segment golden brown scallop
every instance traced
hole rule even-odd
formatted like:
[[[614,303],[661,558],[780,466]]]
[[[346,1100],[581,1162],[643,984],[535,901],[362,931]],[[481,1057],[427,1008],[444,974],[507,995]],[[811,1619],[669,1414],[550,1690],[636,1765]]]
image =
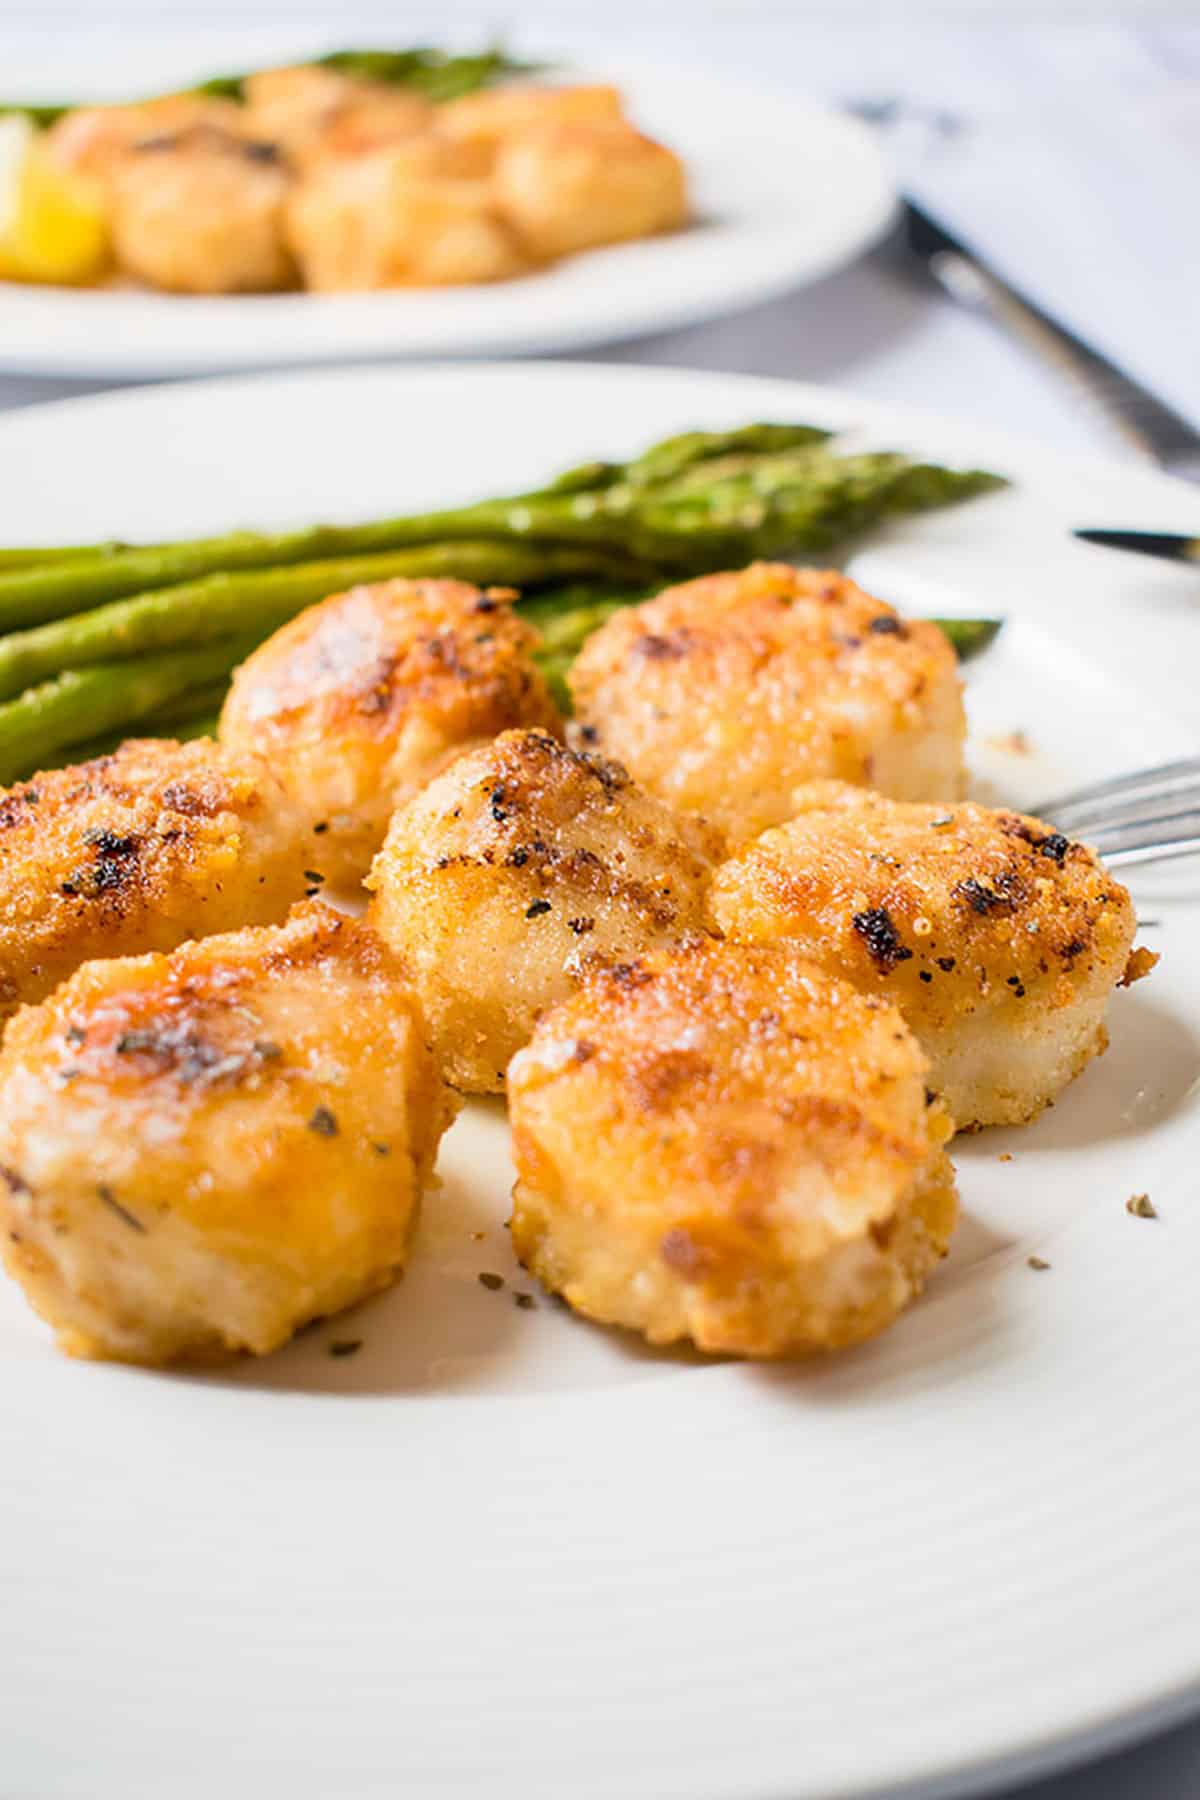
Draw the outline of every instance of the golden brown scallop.
[[[452,580],[394,580],[349,590],[307,609],[260,646],[237,672],[222,714],[218,735],[232,752],[266,757],[286,791],[293,828],[313,841],[321,870],[330,881],[358,884],[367,872],[395,807],[418,792],[454,756],[512,726],[535,725],[558,734],[562,722],[532,657],[538,635],[512,610],[512,590],[487,590]]]
[[[142,139],[119,160],[112,173],[112,229],[116,258],[126,272],[155,287],[174,292],[204,294],[271,291],[295,285],[295,268],[284,237],[284,210],[292,178],[273,145],[252,142],[206,125]]]
[[[679,228],[685,223],[690,209],[685,165],[671,150],[620,121],[533,124],[501,142],[495,159],[494,190],[499,209],[535,261],[548,261],[600,246],[624,242]]]
[[[170,949],[188,938],[280,919],[320,871],[319,851],[293,841],[283,819],[283,794],[264,767],[250,768],[209,742],[131,741],[110,756],[35,777],[0,793],[0,1022],[20,1004],[39,1000],[88,958]]]
[[[307,288],[316,291],[366,291],[405,286],[438,286],[501,280],[523,272],[529,259],[497,207],[489,182],[463,177],[461,151],[452,141],[432,134],[358,156],[328,158],[315,165],[297,184],[287,209],[287,236]]]
[[[457,1087],[478,1092],[501,1091],[508,1059],[530,1035],[538,1011],[567,993],[590,958],[627,956],[702,928],[705,886],[721,850],[718,838],[701,820],[682,821],[633,786],[623,770],[598,758],[573,753],[543,731],[513,731],[456,761],[414,800],[397,811],[367,884],[375,893],[370,916],[385,939],[410,963],[448,1079]]]
[[[639,1331],[655,1345],[687,1339],[706,1352],[775,1357],[844,1346],[874,1336],[896,1318],[946,1251],[957,1211],[953,1172],[943,1149],[951,1127],[939,1104],[926,1104],[926,1061],[895,1008],[824,974],[788,946],[746,946],[699,940],[590,973],[579,992],[542,1016],[530,1044],[510,1064],[508,1086],[517,1174],[511,1232],[516,1253],[546,1285],[587,1317]]]
[[[49,129],[44,140],[47,153],[56,166],[93,179],[107,189],[116,170],[128,152],[144,140],[201,126],[234,136],[242,135],[246,121],[243,108],[233,101],[186,94],[181,94],[133,105],[96,106],[71,109]]]
[[[623,103],[618,89],[604,85],[561,87],[515,84],[464,95],[437,108],[437,128],[469,148],[476,159],[476,173],[490,173],[498,150],[507,140],[527,129],[553,124],[621,123],[623,118]]]
[[[703,812],[738,842],[790,817],[792,791],[802,781],[829,775],[905,799],[954,799],[962,791],[965,720],[955,654],[943,634],[928,622],[908,621],[837,573],[760,562],[742,571],[702,577],[614,615],[585,645],[569,677],[583,741],[622,761],[640,784],[679,810]]]
[[[249,76],[245,83],[245,127],[250,135],[281,145],[294,165],[303,169],[326,157],[358,154],[429,131],[436,116],[434,107],[420,95],[394,86],[367,81],[314,65],[268,69]]]
[[[25,1009],[9,1027],[0,1056],[0,1240],[7,1268],[71,1354],[151,1364],[276,1348],[301,1325],[389,1284],[404,1263],[410,1231],[451,1108],[424,1040],[419,1008],[402,968],[367,927],[313,903],[297,908],[283,926],[234,932],[159,955],[87,964],[41,1006]]]
[[[960,1127],[1022,1123],[1036,1116],[1108,1044],[1104,1015],[1114,987],[1146,972],[1156,959],[1132,948],[1137,923],[1128,892],[1090,851],[1032,817],[965,803],[944,806],[905,804],[837,783],[821,782],[796,791],[796,817],[747,845],[718,871],[710,896],[712,919],[726,935],[759,944],[787,939],[826,970],[896,1003],[930,1059],[930,1080]]]

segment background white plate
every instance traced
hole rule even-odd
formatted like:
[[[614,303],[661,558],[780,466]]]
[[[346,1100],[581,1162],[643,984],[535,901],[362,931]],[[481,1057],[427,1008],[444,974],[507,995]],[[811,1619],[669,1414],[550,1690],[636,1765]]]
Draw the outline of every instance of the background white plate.
[[[295,294],[205,298],[142,293],[0,286],[0,370],[82,377],[164,375],[361,358],[554,352],[698,322],[809,283],[849,259],[885,229],[894,195],[873,137],[863,126],[808,99],[786,99],[727,81],[636,67],[554,73],[562,79],[614,79],[639,123],[683,154],[692,176],[696,222],[683,232],[583,255],[521,280],[476,287],[343,296]],[[6,91],[19,98],[76,92],[108,98],[155,90],[227,65],[212,44],[190,65],[129,61],[125,39],[114,69],[72,69],[70,54],[44,72],[4,70]],[[276,42],[272,54],[283,61],[298,53],[293,45]],[[245,67],[245,44],[238,44],[231,66]]]
[[[1,1788],[24,1800],[207,1800],[224,1785],[305,1800],[410,1794],[562,1800],[829,1800],[904,1790],[949,1794],[1130,1736],[1195,1700],[1200,1666],[1195,1270],[1200,1238],[1195,1192],[1200,992],[1195,871],[1138,882],[1164,968],[1115,1004],[1113,1048],[1033,1130],[984,1134],[957,1145],[966,1215],[951,1260],[921,1304],[874,1346],[812,1367],[766,1369],[649,1354],[546,1303],[518,1311],[507,1236],[507,1139],[499,1107],[473,1106],[448,1139],[409,1277],[395,1292],[267,1360],[209,1380],[72,1364],[58,1357],[12,1287],[0,1289]],[[671,429],[773,416],[860,426],[866,440],[988,462],[1017,478],[1012,491],[896,529],[857,560],[881,593],[919,609],[1006,612],[1011,623],[969,681],[975,765],[990,790],[1020,801],[1084,777],[1197,747],[1194,681],[1200,626],[1195,576],[1072,544],[1069,522],[1194,526],[1195,494],[1137,470],[1064,464],[1033,449],[790,384],[705,375],[544,365],[328,374],[161,390],[51,406],[0,423],[0,541],[144,534],[373,512],[524,485],[583,456],[619,454]],[[1131,1191],[1150,1191],[1161,1218],[1143,1223],[1123,1209]],[[330,1340],[362,1337],[357,1357],[331,1361]],[[994,744],[1018,727],[1030,734],[1026,757]]]

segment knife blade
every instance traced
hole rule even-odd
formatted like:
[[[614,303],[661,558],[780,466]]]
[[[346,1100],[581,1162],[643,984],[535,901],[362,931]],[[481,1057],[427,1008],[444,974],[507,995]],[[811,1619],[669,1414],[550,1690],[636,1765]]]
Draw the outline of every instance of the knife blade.
[[[1200,483],[1200,430],[1004,278],[985,259],[906,195],[902,203],[901,226],[907,248],[952,299],[987,316],[1073,385],[1082,398],[1143,455],[1178,477]]]
[[[1200,564],[1200,539],[1177,534],[1130,530],[1087,528],[1076,528],[1072,534],[1077,538],[1090,543],[1176,562]]]

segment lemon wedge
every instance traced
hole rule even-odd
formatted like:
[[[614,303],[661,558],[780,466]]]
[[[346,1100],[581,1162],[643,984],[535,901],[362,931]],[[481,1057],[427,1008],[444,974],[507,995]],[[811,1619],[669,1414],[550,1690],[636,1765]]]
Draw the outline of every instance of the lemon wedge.
[[[45,153],[30,122],[20,117],[0,119],[0,279],[58,285],[79,285],[95,280],[105,271],[109,258],[109,231],[104,207],[91,185],[76,175],[56,168]]]

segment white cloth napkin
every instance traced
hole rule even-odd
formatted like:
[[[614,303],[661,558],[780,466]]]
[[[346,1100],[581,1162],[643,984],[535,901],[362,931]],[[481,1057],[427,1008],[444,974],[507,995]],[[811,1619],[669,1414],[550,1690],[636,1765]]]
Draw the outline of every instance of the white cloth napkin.
[[[1193,70],[1182,56],[1153,77],[1145,69],[1104,69],[1104,106],[1096,107],[1096,72],[1083,67],[1041,106],[1015,91],[1010,105],[964,119],[960,130],[949,135],[912,128],[893,140],[902,179],[916,198],[1065,323],[1200,425],[1200,55]]]

